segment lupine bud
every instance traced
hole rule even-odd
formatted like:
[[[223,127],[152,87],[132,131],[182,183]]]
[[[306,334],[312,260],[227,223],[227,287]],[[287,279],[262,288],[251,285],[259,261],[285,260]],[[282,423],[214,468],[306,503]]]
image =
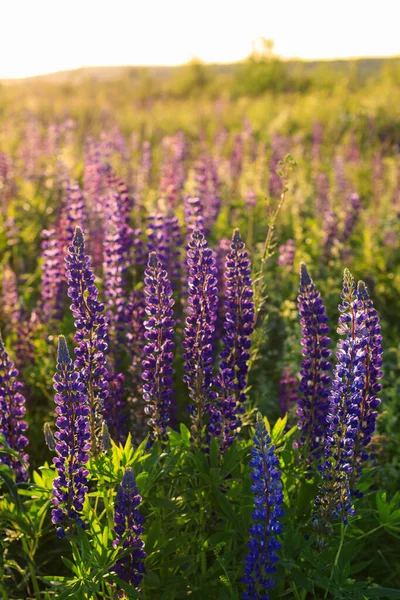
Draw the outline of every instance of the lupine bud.
[[[242,580],[246,587],[243,597],[244,600],[254,600],[261,598],[268,600],[269,596],[267,591],[276,585],[269,575],[276,571],[276,564],[279,560],[276,552],[282,547],[277,538],[283,529],[279,521],[283,514],[282,506],[283,500],[281,474],[278,461],[264,422],[260,413],[258,413],[250,461],[252,484],[251,489],[254,494],[254,510],[252,514],[252,524],[249,531],[250,539],[248,545],[249,550],[245,562],[245,574]]]

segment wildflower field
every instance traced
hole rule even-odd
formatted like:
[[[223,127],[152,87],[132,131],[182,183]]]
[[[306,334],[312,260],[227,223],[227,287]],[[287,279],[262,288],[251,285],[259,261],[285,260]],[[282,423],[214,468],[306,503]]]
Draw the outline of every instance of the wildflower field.
[[[0,89],[0,592],[3,599],[217,599],[400,599],[400,324],[400,154],[399,87],[393,78],[383,76],[364,85],[339,81],[330,89],[310,89],[258,94],[131,97],[129,84],[5,86]]]

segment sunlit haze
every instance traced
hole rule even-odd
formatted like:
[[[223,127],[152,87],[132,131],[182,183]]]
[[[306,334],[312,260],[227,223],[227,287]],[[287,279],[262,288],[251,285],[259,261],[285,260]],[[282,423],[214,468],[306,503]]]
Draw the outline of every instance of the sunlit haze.
[[[262,37],[275,40],[275,52],[286,58],[334,58],[356,56],[386,56],[400,54],[400,38],[398,34],[400,7],[398,0],[301,0],[287,0],[283,2],[268,0],[200,0],[149,0],[141,2],[134,0],[95,1],[91,0],[2,0],[1,5],[0,55],[0,78],[23,77],[88,66],[137,65],[172,65],[184,63],[194,57],[210,62],[227,62],[241,60],[251,53],[253,40]]]

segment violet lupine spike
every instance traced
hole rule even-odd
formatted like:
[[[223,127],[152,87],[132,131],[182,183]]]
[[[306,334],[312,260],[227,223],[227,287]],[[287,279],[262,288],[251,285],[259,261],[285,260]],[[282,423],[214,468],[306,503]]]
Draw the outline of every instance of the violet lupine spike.
[[[329,401],[328,401],[331,378],[328,374],[332,367],[329,359],[331,352],[329,348],[330,340],[328,336],[330,329],[327,324],[326,310],[319,292],[315,287],[305,264],[301,262],[300,273],[300,283],[298,299],[298,307],[303,336],[301,342],[303,359],[300,372],[301,376],[299,388],[300,393],[297,406],[298,427],[300,431],[300,444],[304,450],[313,455],[320,453],[324,442],[326,431],[326,419],[328,411]]]
[[[298,402],[298,380],[290,370],[287,366],[282,371],[280,382],[280,387],[279,402],[281,414],[283,416],[289,412]]]
[[[240,415],[244,412],[243,404],[246,400],[245,389],[247,384],[248,362],[250,358],[251,336],[253,331],[254,315],[253,290],[252,285],[250,261],[238,228],[233,233],[230,250],[226,257],[225,280],[226,291],[225,296],[225,312],[224,332],[222,337],[223,348],[220,354],[221,361],[218,374],[215,381],[218,392],[219,423],[211,415],[208,429],[211,435],[219,435],[219,424],[222,428],[222,447],[227,448],[233,441],[241,425]]]
[[[295,243],[293,239],[288,239],[285,244],[279,246],[279,256],[277,262],[279,266],[293,266],[294,262],[295,252]]]
[[[268,590],[274,587],[275,583],[269,576],[276,571],[276,565],[279,559],[277,553],[281,546],[277,538],[282,531],[280,520],[283,515],[282,505],[283,499],[281,476],[279,461],[275,454],[275,450],[260,413],[258,413],[251,453],[252,457],[249,464],[252,469],[251,476],[252,481],[251,490],[254,495],[254,510],[252,514],[253,522],[249,531],[248,553],[245,560],[244,576],[242,580],[246,587],[242,597],[247,600],[269,599]]]
[[[113,371],[111,366],[107,372],[108,393],[107,397],[104,401],[104,408],[103,412],[107,420],[106,424],[115,442],[120,442],[125,443],[127,437],[128,429],[127,419],[128,414],[126,395],[125,377],[123,373]]]
[[[330,256],[334,245],[338,238],[338,218],[336,214],[330,210],[326,210],[324,214],[324,223],[323,225],[324,237],[322,241],[322,256],[326,259]]]
[[[66,245],[71,244],[75,231],[76,226],[85,226],[87,219],[86,205],[83,193],[79,185],[76,182],[70,181],[67,184],[65,189],[66,193],[65,209],[66,215]]]
[[[353,495],[361,496],[357,488],[357,483],[361,473],[362,465],[369,457],[369,451],[368,447],[376,427],[376,419],[378,415],[376,409],[380,404],[380,400],[377,396],[382,388],[380,381],[383,375],[381,370],[383,349],[380,321],[378,314],[369,295],[366,285],[363,281],[359,281],[357,289],[362,306],[361,310],[366,314],[365,326],[366,328],[365,335],[367,339],[365,369],[365,376],[362,400],[360,405],[354,408],[354,413],[358,418],[357,424],[358,432],[355,441],[351,463],[350,490]],[[353,426],[357,425],[354,418]]]
[[[178,217],[156,214],[149,216],[148,239],[148,248],[149,252],[157,252],[157,255],[163,267],[168,273],[171,280],[174,283],[179,280],[181,271],[180,258],[180,249],[183,243]]]
[[[232,151],[230,159],[230,173],[232,181],[237,184],[243,169],[243,155],[244,145],[243,138],[241,134],[237,134],[234,139]]]
[[[324,452],[325,461],[321,466],[323,481],[319,495],[316,499],[316,509],[313,520],[315,526],[325,533],[331,531],[330,521],[340,518],[347,524],[348,516],[354,516],[353,497],[355,490],[350,487],[353,474],[353,462],[358,459],[355,455],[356,440],[359,434],[361,408],[365,394],[367,371],[369,333],[367,323],[367,312],[351,273],[345,268],[341,301],[338,334],[346,336],[338,342],[337,359],[331,391],[329,397],[329,409],[327,419],[327,429]]]
[[[41,289],[40,314],[42,322],[47,322],[53,319],[61,320],[62,314],[62,303],[64,276],[64,269],[63,252],[55,230],[44,230],[42,233],[43,238],[42,247],[43,250],[42,255],[43,263],[42,268]]]
[[[17,380],[18,372],[9,356],[0,333],[0,434],[4,436],[6,446],[0,445],[0,447],[6,448],[8,447],[17,452],[18,452],[23,462],[12,456],[6,454],[0,453],[0,460],[3,464],[7,464],[15,473],[17,482],[23,482],[27,481],[28,477],[29,456],[25,451],[28,441],[27,437],[24,435],[28,427],[27,423],[23,420],[26,411],[25,404],[25,399],[21,392],[23,385]]]
[[[125,205],[124,194],[118,192],[109,194],[105,202],[105,235],[103,245],[103,282],[109,330],[110,351],[116,361],[120,360],[125,339],[126,329],[127,302],[126,297],[127,279],[130,263],[133,240],[133,233],[129,223],[129,208]]]
[[[155,252],[149,254],[148,266],[145,272],[145,278],[146,314],[148,318],[145,322],[146,331],[145,336],[147,343],[144,348],[143,371],[142,377],[144,381],[143,388],[143,395],[147,405],[144,411],[148,417],[148,425],[150,429],[151,440],[166,441],[167,437],[167,429],[170,419],[173,391],[173,370],[172,365],[174,357],[174,329],[172,287],[166,271],[162,266]]]
[[[128,303],[129,325],[129,330],[127,334],[128,349],[131,356],[131,364],[129,368],[129,403],[132,407],[131,416],[130,420],[132,437],[136,444],[140,444],[146,434],[147,429],[145,411],[145,402],[143,396],[142,364],[143,350],[146,343],[144,323],[146,319],[145,306],[145,296],[143,288],[139,289],[135,288],[130,295]]]
[[[317,194],[316,203],[316,207],[318,214],[323,215],[329,210],[330,206],[330,187],[329,180],[325,172],[319,172],[316,181],[316,196]]]
[[[98,455],[99,445],[97,439],[97,434],[103,420],[104,403],[108,395],[108,374],[105,355],[107,348],[107,320],[103,313],[105,306],[98,301],[98,290],[94,283],[95,278],[89,256],[85,256],[85,246],[84,237],[81,229],[77,226],[71,245],[65,258],[68,287],[68,296],[72,299],[71,309],[75,322],[76,332],[73,340],[79,344],[75,350],[76,356],[75,369],[81,372],[82,380],[87,387],[90,410],[91,450],[94,456]],[[108,415],[104,414],[104,418],[107,420]]]
[[[342,242],[347,241],[350,237],[356,225],[359,218],[362,205],[361,198],[357,193],[353,193],[350,197],[349,202],[350,206],[346,208],[346,214],[342,232],[340,238]]]
[[[195,167],[195,197],[198,197],[203,208],[205,221],[205,230],[210,232],[219,215],[221,202],[220,197],[220,183],[217,171],[216,166],[211,156],[203,155]]]
[[[123,553],[130,552],[117,560],[114,567],[116,573],[120,579],[130,584],[139,592],[145,570],[144,561],[146,554],[144,550],[144,543],[141,537],[144,530],[143,525],[143,518],[138,509],[142,499],[137,488],[135,478],[132,469],[128,467],[124,473],[121,484],[118,488],[114,511],[114,532],[116,536],[113,542],[114,549],[120,549]],[[122,590],[118,597],[124,597]]]
[[[56,425],[58,430],[54,435],[56,442],[55,448],[57,455],[53,460],[58,474],[53,483],[53,500],[52,521],[57,527],[57,537],[64,537],[66,533],[72,533],[76,525],[84,526],[80,513],[81,513],[87,491],[88,471],[85,466],[89,459],[90,441],[90,428],[89,421],[90,409],[86,392],[86,387],[80,372],[75,370],[68,349],[64,336],[59,336],[57,370],[54,379],[55,399],[57,416]]]
[[[217,395],[212,391],[213,377],[213,361],[212,344],[218,305],[217,272],[213,255],[202,232],[195,229],[190,240],[187,255],[187,263],[189,270],[187,316],[183,343],[185,368],[184,382],[188,385],[189,393],[192,403],[189,407],[192,423],[192,437],[196,444],[201,446],[203,442],[203,429],[208,412],[215,423],[218,419],[217,410],[214,404]]]

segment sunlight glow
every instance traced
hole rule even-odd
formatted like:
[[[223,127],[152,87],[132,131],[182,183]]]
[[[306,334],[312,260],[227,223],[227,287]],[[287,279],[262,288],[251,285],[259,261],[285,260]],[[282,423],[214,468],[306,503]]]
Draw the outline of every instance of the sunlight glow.
[[[23,77],[88,66],[137,65],[171,65],[184,63],[194,57],[210,62],[228,62],[240,60],[250,54],[253,40],[261,36],[275,40],[275,52],[283,57],[324,58],[359,56],[386,56],[400,54],[400,39],[398,35],[398,21],[400,6],[397,0],[337,0],[333,2],[317,0],[288,0],[280,2],[269,0],[146,0],[116,0],[112,2],[99,0],[2,0],[0,32],[0,78]]]

